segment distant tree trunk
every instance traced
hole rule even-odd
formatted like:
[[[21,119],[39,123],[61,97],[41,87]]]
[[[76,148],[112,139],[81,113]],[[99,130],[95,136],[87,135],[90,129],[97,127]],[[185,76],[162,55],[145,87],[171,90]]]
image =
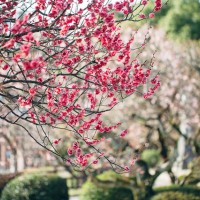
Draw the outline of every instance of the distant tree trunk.
[[[163,124],[161,120],[161,116],[160,115],[158,119],[159,123],[159,126],[157,130],[158,131],[160,146],[161,144],[161,151],[160,153],[162,157],[166,160],[168,160],[168,148],[166,144],[166,140],[165,142],[167,134],[165,131],[164,125]]]
[[[1,131],[0,134],[5,140],[7,142],[11,149],[14,159],[14,166],[15,172],[14,170],[15,173],[18,172],[18,166],[17,155],[17,151],[16,147],[11,140],[5,133]]]

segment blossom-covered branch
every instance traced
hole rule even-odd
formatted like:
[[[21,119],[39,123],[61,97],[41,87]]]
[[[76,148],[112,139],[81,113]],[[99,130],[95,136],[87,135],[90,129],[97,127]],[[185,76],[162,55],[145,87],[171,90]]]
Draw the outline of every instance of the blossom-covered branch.
[[[24,128],[27,132],[37,143],[53,152],[67,162],[77,168],[84,169],[92,164],[97,164],[101,158],[106,159],[115,170],[122,171],[130,169],[115,162],[100,147],[107,138],[100,133],[110,133],[121,124],[107,125],[103,120],[103,114],[144,86],[148,84],[150,89],[143,94],[146,99],[150,96],[159,88],[160,84],[158,77],[152,75],[153,62],[140,63],[138,59],[143,50],[148,38],[144,34],[144,43],[138,44],[134,41],[134,37],[137,32],[132,32],[129,38],[123,38],[120,26],[124,21],[136,21],[145,18],[141,13],[148,1],[143,0],[139,3],[132,0],[119,1],[115,3],[103,0],[92,0],[87,2],[72,0],[20,0],[12,1],[0,0],[0,94],[0,118],[9,123],[18,125]],[[67,149],[65,155],[61,155],[57,149],[58,145],[62,142],[62,138],[55,138],[53,130],[66,130],[75,141]],[[34,136],[26,127],[25,123],[30,123],[36,126],[39,137]],[[155,6],[149,16],[150,18],[154,17],[154,13],[160,10],[162,5],[160,0],[155,0]],[[124,18],[116,19],[115,14],[119,12],[123,14]],[[118,137],[123,137],[128,133],[125,129]]]

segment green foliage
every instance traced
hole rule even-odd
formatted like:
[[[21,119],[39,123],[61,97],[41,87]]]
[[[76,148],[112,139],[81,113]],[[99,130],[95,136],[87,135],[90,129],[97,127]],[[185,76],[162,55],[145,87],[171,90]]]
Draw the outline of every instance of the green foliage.
[[[13,179],[18,175],[20,174],[7,174],[5,175],[0,175],[0,196],[1,194],[1,193],[8,182]]]
[[[106,171],[103,173],[97,176],[98,179],[102,181],[113,181],[113,182],[123,179],[123,177],[119,174],[118,174],[111,170],[107,170],[109,171]]]
[[[196,157],[198,158],[194,159],[190,165],[191,170],[191,174],[188,176],[183,178],[187,179],[185,181],[186,184],[196,184],[200,182],[200,172],[199,168],[200,164],[200,157]]]
[[[142,159],[143,160],[147,163],[149,167],[155,167],[159,162],[160,158],[160,154],[158,150],[152,149],[148,149],[144,151],[143,152],[141,157]]]
[[[177,186],[176,185],[172,186],[159,188],[155,190],[156,195],[155,195],[149,200],[200,200],[200,189],[196,187],[187,185],[188,186]]]
[[[129,200],[133,200],[133,195],[131,189],[126,188],[124,185],[129,183],[130,180],[126,177],[116,173],[111,170],[109,170],[97,176],[96,182],[92,181],[88,181],[83,185],[81,193],[81,200]]]
[[[40,174],[41,175],[33,174],[27,174],[25,175],[24,175],[14,179],[7,184],[2,193],[1,200],[68,200],[68,195],[66,185],[66,180],[61,178],[56,175]]]
[[[177,185],[173,185],[171,186],[156,188],[155,191],[157,193],[166,192],[170,191],[175,192],[175,191],[188,193],[192,193],[197,195],[199,194],[200,196],[200,188],[190,185],[181,186]]]
[[[119,186],[114,187],[110,187],[109,184],[103,184],[97,185],[90,181],[88,181],[83,185],[81,193],[81,200],[133,200],[133,195],[131,190],[127,188],[123,187],[117,187]]]
[[[187,194],[180,192],[165,192],[161,193],[152,197],[150,200],[200,200],[200,196],[197,196],[191,193]]]
[[[171,4],[172,4],[171,9],[167,12],[166,16],[161,19],[159,23],[166,31],[168,35],[174,38],[181,40],[191,39],[198,40],[200,39],[200,4],[199,0],[181,0],[177,1],[172,1]]]
[[[165,4],[162,8],[160,12],[155,13],[156,17],[152,19],[149,19],[148,22],[152,25],[157,25],[165,30],[169,36],[177,40],[188,40],[186,39],[199,40],[200,38],[200,1],[198,0],[179,0],[177,1],[169,1],[166,6]],[[153,10],[154,5],[153,2],[149,2],[144,11],[147,17]],[[141,23],[143,24],[146,22],[144,21]]]

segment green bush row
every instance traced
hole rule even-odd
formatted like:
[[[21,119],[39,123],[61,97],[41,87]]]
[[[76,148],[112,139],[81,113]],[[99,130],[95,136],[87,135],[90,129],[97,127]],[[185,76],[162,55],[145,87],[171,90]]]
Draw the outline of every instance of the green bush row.
[[[132,200],[134,199],[133,195],[134,191],[129,188],[123,186],[127,179],[126,177],[122,176],[111,171],[107,171],[102,174],[97,176],[98,181],[87,181],[82,188],[81,199],[82,200]],[[187,185],[185,186],[173,185],[171,186],[158,188],[154,190],[154,196],[153,196],[147,199],[151,200],[200,200],[200,188],[194,187],[196,186]],[[141,199],[144,200],[148,200],[146,199]]]
[[[110,187],[107,184],[103,185],[99,185],[94,183],[90,181],[87,181],[84,185],[82,189],[81,198],[81,200],[133,200],[133,194],[131,190],[127,188],[123,187],[114,186]],[[166,187],[160,188],[155,191],[155,195],[150,198],[150,200],[200,200],[200,189],[192,186],[186,186],[182,187],[178,186],[172,186],[170,187]],[[134,193],[134,188],[133,191]],[[147,199],[142,199],[145,200]]]
[[[28,174],[22,175],[10,181],[4,188],[1,196],[1,200],[68,200],[68,194],[66,184],[66,180],[56,175],[45,173],[41,174]],[[108,171],[96,177],[100,181],[87,181],[82,188],[81,196],[81,200],[132,200],[134,199],[132,191],[130,188],[125,187],[128,178],[115,173],[111,171]],[[154,191],[155,195],[149,199],[151,200],[200,200],[200,189],[196,187],[192,186],[185,186],[181,187],[175,185],[173,186],[158,188]],[[134,193],[134,187],[133,190]]]

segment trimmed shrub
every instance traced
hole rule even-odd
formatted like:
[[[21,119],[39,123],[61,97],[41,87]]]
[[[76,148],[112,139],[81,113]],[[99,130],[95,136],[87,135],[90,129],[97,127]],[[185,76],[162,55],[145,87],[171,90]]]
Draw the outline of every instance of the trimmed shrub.
[[[104,173],[98,175],[97,178],[102,181],[110,181],[114,182],[119,181],[125,181],[126,177],[121,176],[123,175],[118,174],[115,172],[111,170],[110,170],[103,172]]]
[[[156,195],[155,195],[149,200],[200,200],[200,189],[196,187],[187,185],[185,186],[180,187],[180,186],[173,185],[173,186],[157,188],[155,191]]]
[[[199,188],[195,186],[189,185],[181,186],[177,185],[174,185],[170,186],[157,188],[155,189],[155,193],[168,192],[168,191],[171,192],[177,192],[175,191],[186,193],[192,193],[196,195],[200,195],[200,188]]]
[[[97,180],[95,181],[87,181],[83,186],[81,192],[81,200],[133,200],[133,194],[131,190],[131,189],[125,187],[124,184],[129,183],[129,179],[126,177],[116,173],[111,170],[109,170],[97,176]]]
[[[1,195],[1,194],[4,188],[9,181],[13,179],[17,176],[21,174],[20,173],[16,174],[18,173],[12,173],[14,174],[10,174],[0,175],[0,197]]]
[[[152,149],[146,149],[148,150],[144,150],[141,157],[142,159],[143,160],[147,163],[149,167],[155,167],[159,162],[160,158],[160,154],[158,150]]]
[[[151,198],[150,200],[200,200],[200,196],[197,196],[191,193],[187,194],[188,193],[178,192],[163,192],[161,193],[156,195]]]
[[[66,184],[66,180],[56,175],[42,174],[39,175],[35,174],[28,174],[24,175],[14,179],[7,184],[2,193],[1,200],[68,200],[68,194]]]
[[[123,187],[117,187],[119,186],[114,187],[110,187],[109,184],[104,183],[106,184],[97,185],[91,182],[92,181],[88,181],[83,185],[81,193],[81,200],[133,200],[133,195],[131,190],[127,188]]]

